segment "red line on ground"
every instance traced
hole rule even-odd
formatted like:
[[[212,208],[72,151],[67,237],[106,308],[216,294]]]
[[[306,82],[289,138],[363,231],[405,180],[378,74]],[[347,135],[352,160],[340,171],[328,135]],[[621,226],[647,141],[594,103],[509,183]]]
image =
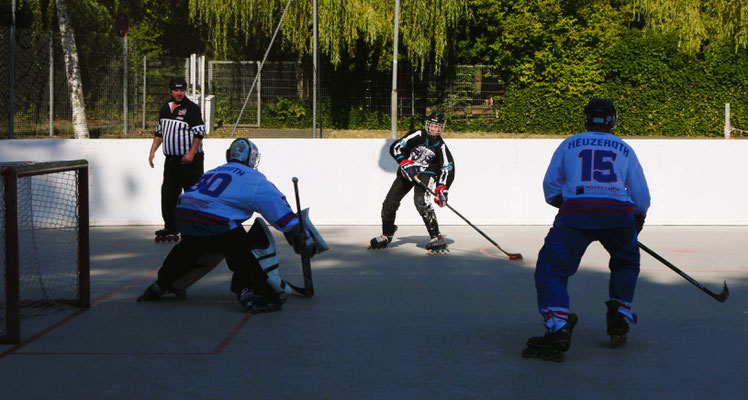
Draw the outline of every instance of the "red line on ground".
[[[252,314],[245,315],[229,333],[221,341],[212,351],[208,352],[19,352],[19,350],[37,340],[55,329],[60,327],[81,314],[103,303],[108,301],[117,295],[134,286],[145,279],[154,275],[159,270],[156,269],[95,302],[88,309],[81,309],[68,316],[0,354],[0,359],[10,355],[95,355],[160,356],[167,355],[171,356],[180,355],[213,355],[220,354],[228,345],[248,321]]]
[[[248,314],[239,321],[239,322],[232,330],[216,347],[211,354],[220,354],[231,341],[238,333],[250,318],[252,314]]]
[[[135,285],[145,279],[155,274],[159,270],[156,269],[141,277],[120,289],[93,303],[89,308],[81,309],[66,317],[56,323],[37,333],[31,337],[14,346],[2,353],[0,353],[0,360],[10,354],[17,354],[17,351],[57,328],[65,324],[76,317],[89,310],[99,305],[125,290]]]

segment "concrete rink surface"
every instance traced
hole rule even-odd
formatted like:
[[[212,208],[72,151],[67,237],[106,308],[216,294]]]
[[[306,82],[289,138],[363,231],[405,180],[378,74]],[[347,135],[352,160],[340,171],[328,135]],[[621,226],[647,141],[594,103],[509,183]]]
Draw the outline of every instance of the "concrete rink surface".
[[[633,308],[640,318],[624,347],[611,350],[605,330],[605,305],[608,283],[607,254],[599,243],[591,244],[577,273],[569,281],[572,311],[580,315],[571,346],[563,364],[520,357],[527,337],[544,333],[537,310],[533,276],[535,261],[549,226],[483,226],[482,230],[509,252],[522,252],[524,261],[510,261],[470,226],[442,226],[452,254],[429,257],[423,247],[428,238],[424,226],[401,226],[392,244],[385,250],[367,251],[368,240],[380,233],[378,226],[324,226],[319,229],[332,249],[311,260],[316,293],[312,299],[292,296],[279,313],[245,315],[229,288],[230,274],[224,262],[190,289],[186,299],[141,303],[134,301],[155,278],[156,269],[173,245],[153,243],[154,226],[92,227],[91,232],[92,307],[84,310],[73,309],[22,320],[22,344],[0,346],[0,399],[483,399],[748,399],[748,226],[646,226],[639,240],[717,294],[726,280],[731,294],[725,304],[716,301],[650,256],[642,253],[642,267]],[[302,286],[300,261],[276,230],[281,256],[281,277]]]

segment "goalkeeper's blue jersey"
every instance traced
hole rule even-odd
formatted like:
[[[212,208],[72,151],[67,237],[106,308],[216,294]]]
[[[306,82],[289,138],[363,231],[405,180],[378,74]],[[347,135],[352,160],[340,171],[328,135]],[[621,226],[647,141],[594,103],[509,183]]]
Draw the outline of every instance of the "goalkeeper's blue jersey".
[[[643,170],[633,149],[621,139],[610,133],[598,132],[584,132],[565,139],[554,153],[544,179],[543,186],[546,201],[550,204],[561,205],[555,223],[580,228],[608,228],[633,224],[634,216],[639,215],[645,216],[650,205],[650,194]]]
[[[260,214],[273,226],[283,232],[287,232],[298,223],[298,219],[288,203],[285,196],[259,171],[237,162],[230,162],[205,173],[197,183],[180,196],[176,209],[177,228],[185,236],[206,236],[219,234],[238,227],[256,212]]]

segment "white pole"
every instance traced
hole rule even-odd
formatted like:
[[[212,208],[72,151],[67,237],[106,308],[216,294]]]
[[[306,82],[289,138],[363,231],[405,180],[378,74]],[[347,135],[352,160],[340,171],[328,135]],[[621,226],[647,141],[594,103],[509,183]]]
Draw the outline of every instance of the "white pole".
[[[204,55],[200,57],[200,68],[199,72],[200,80],[200,93],[201,91],[200,104],[201,110],[204,116],[206,115],[205,108],[205,99],[206,95],[205,84],[205,57]]]
[[[126,136],[128,133],[128,62],[127,35],[125,35],[123,39],[123,104],[124,126],[124,135]]]
[[[261,81],[262,83],[261,68],[262,64],[258,60],[257,63],[257,91],[257,128],[261,127],[261,98],[262,86]]]
[[[393,55],[392,82],[391,107],[391,136],[394,140],[397,136],[397,74],[398,70],[397,66],[399,23],[399,0],[395,0],[394,25]]]
[[[313,91],[313,100],[312,98],[313,106],[313,138],[317,138],[317,100],[318,92],[317,94],[318,76],[318,5],[317,0],[313,0]]]
[[[730,103],[726,103],[725,106],[725,120],[724,131],[723,131],[725,139],[730,139],[731,134],[730,115]]]
[[[53,33],[50,29],[49,36],[49,137],[53,136],[54,130],[54,66],[53,43]]]
[[[191,100],[195,100],[196,93],[195,80],[196,58],[196,54],[190,54],[189,63],[189,77],[187,78],[191,89],[192,89],[192,93]]]

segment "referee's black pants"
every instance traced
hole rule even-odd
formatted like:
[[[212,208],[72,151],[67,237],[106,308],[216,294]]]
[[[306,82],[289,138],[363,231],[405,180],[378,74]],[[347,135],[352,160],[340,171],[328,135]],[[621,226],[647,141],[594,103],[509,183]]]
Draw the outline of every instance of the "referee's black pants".
[[[200,153],[196,155],[191,163],[185,164],[181,162],[182,156],[173,156],[167,155],[165,160],[163,177],[163,181],[161,189],[161,205],[162,215],[164,222],[164,229],[171,231],[176,231],[175,216],[175,210],[178,198],[181,193],[198,182],[204,172],[204,154]]]

